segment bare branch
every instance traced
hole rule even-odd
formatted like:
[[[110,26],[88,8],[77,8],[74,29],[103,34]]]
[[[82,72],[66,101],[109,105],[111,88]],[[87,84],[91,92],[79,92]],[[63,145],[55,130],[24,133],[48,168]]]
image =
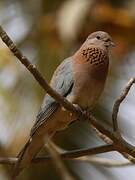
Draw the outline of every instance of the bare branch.
[[[72,177],[68,171],[68,170],[64,164],[60,156],[55,147],[53,143],[51,143],[50,139],[46,145],[45,145],[47,150],[50,154],[52,158],[52,160],[56,168],[56,169],[60,175],[63,180],[74,180],[74,178]]]
[[[2,164],[13,165],[17,162],[18,158],[10,157],[0,157],[0,164]]]
[[[75,150],[67,152],[61,154],[61,157],[65,159],[70,158],[75,158],[83,156],[90,155],[98,154],[107,152],[114,151],[116,150],[113,145],[109,144],[111,145],[105,145],[93,148],[91,148],[80,150]]]
[[[124,157],[130,161],[131,163],[135,164],[135,158],[132,156],[126,153],[121,153],[123,156]]]
[[[108,144],[112,144],[114,142],[112,140],[98,130],[95,126],[91,125],[92,128],[95,132],[104,142]]]
[[[51,143],[59,154],[61,154],[67,152],[66,150],[57,145],[50,139]]]
[[[98,154],[112,151],[115,151],[115,147],[114,149],[113,145],[106,145],[102,146],[93,148],[82,149],[78,150],[67,151],[62,153],[59,153],[59,155],[62,159],[66,160],[65,159],[69,160],[68,159],[78,158],[79,157]],[[16,163],[18,159],[16,158],[11,158],[1,157],[0,160],[0,164],[7,164],[12,165]],[[45,163],[51,160],[51,157],[49,156],[45,156],[47,157],[38,157],[32,160],[32,163]]]
[[[73,159],[73,161],[77,161],[90,163],[92,164],[101,165],[107,167],[118,167],[131,166],[131,165],[133,166],[134,164],[130,162],[125,161],[127,162],[120,161],[116,160],[118,161],[115,160],[104,158],[92,156],[91,157],[85,156],[84,157],[80,157],[80,158]]]
[[[97,129],[93,126],[91,124],[91,126],[96,133],[104,142],[108,144],[112,144],[112,140],[107,137],[107,136],[103,134]],[[130,163],[134,164],[135,162],[135,158],[127,153],[123,152],[118,150],[118,152],[120,152],[122,156],[129,160],[130,162]],[[120,134],[116,132],[116,133],[120,138],[122,137],[118,135]],[[135,150],[132,150],[133,153]]]
[[[113,125],[113,130],[118,133],[120,134],[119,131],[117,119],[119,108],[121,104],[126,97],[131,87],[135,82],[135,78],[131,78],[125,87],[120,95],[116,100],[113,107],[112,117]]]
[[[113,160],[110,159],[90,156],[84,156],[76,158],[67,158],[61,157],[65,160],[78,161],[86,162],[90,163],[104,166],[109,167],[122,167],[127,166],[134,165],[135,162],[134,158],[130,158],[132,157],[126,154],[126,158],[131,162],[125,162]],[[18,159],[16,158],[0,158],[0,164],[13,165],[17,162]],[[52,160],[51,157],[44,157],[40,158],[36,158],[31,162],[34,164],[47,163],[47,162]]]

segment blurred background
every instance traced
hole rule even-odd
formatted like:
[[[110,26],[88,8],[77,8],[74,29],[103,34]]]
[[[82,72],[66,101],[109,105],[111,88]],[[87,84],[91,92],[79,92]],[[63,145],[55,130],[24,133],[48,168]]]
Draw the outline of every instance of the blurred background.
[[[26,56],[35,64],[49,82],[53,72],[57,65],[65,58],[73,54],[75,51],[90,33],[97,30],[107,31],[113,38],[117,46],[113,50],[111,55],[109,75],[105,89],[99,102],[93,113],[99,120],[107,123],[111,128],[111,115],[113,103],[120,93],[127,82],[131,77],[135,77],[135,0],[71,0],[56,0],[52,1],[46,0],[0,0],[0,23],[9,35]],[[43,97],[45,93],[31,75],[10,52],[0,39],[0,156],[16,156],[28,138],[30,130],[35,120],[36,115],[42,102]],[[135,175],[134,166],[111,168],[95,164],[66,161],[66,164],[71,174],[78,180],[120,180],[135,179]],[[86,122],[78,122],[73,124],[66,130],[57,134],[53,139],[56,144],[63,148],[68,150],[81,148],[94,147],[104,143],[94,133]],[[126,140],[135,145],[135,89],[133,86],[128,96],[121,106],[118,119],[122,134]],[[35,180],[39,179],[56,180],[60,178],[51,164],[33,165],[22,173],[19,180]],[[10,167],[0,165],[0,180],[8,180],[10,176]],[[119,160],[125,160],[119,153],[107,153],[99,156]]]

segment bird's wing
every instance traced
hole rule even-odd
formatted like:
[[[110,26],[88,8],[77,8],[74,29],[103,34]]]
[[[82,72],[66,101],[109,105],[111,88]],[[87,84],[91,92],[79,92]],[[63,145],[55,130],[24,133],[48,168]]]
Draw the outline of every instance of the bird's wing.
[[[50,84],[52,88],[58,92],[61,95],[65,97],[71,92],[73,85],[72,65],[72,58],[67,58],[60,64],[54,73]],[[30,135],[32,136],[34,134],[38,127],[42,125],[45,121],[47,119],[54,113],[59,106],[59,103],[49,95],[47,93],[44,99],[43,103],[39,112],[37,116],[36,121],[33,127],[32,127]]]

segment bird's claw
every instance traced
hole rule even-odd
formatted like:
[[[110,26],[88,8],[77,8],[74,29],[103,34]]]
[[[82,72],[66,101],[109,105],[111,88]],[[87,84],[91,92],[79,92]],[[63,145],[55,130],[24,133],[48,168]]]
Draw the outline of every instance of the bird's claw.
[[[74,105],[76,109],[79,114],[79,116],[78,116],[81,121],[83,119],[84,121],[84,116],[87,117],[89,117],[91,115],[91,111],[87,108],[88,109],[82,109],[78,104],[74,104]]]
[[[89,110],[88,108],[84,110],[84,114],[88,117],[92,116],[91,115],[91,113],[90,108]]]

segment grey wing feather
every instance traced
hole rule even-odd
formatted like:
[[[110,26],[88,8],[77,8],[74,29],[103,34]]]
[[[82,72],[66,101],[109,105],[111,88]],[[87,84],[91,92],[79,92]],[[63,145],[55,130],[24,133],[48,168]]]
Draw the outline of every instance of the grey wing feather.
[[[58,92],[60,94],[65,97],[69,94],[72,89],[73,85],[73,81],[72,66],[72,60],[71,58],[67,58],[60,64],[54,73],[50,84],[52,88]],[[36,122],[31,130],[31,137],[34,134],[38,127],[42,125],[45,121],[47,119],[56,111],[59,106],[59,103],[49,95],[47,93],[44,99],[43,103],[39,112],[37,116]]]

